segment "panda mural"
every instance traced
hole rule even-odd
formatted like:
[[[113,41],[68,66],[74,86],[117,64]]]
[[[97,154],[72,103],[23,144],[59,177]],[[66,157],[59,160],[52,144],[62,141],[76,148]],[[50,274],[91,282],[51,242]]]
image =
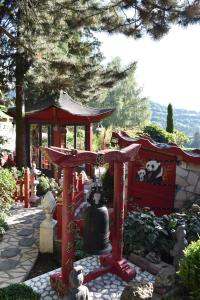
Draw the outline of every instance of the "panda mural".
[[[151,160],[147,162],[145,168],[138,170],[137,175],[137,177],[136,175],[138,181],[145,182],[153,184],[160,184],[162,183],[163,171],[163,167],[162,167],[160,162],[156,160]]]
[[[147,176],[146,174],[147,180],[147,182],[154,184],[161,184],[162,182],[163,171],[163,167],[162,167],[160,162],[156,160],[151,160],[146,163],[146,168]]]
[[[144,169],[140,169],[139,171],[138,169],[137,176],[137,180],[143,182],[141,181],[146,181],[146,170]]]

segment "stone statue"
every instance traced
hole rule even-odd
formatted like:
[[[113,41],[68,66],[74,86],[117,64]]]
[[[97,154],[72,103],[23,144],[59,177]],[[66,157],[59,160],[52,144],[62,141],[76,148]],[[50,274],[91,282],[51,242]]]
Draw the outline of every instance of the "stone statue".
[[[89,291],[87,287],[83,285],[84,278],[83,271],[83,267],[79,265],[79,266],[74,267],[72,271],[70,272],[69,279],[70,288],[69,292],[65,295],[64,300],[88,300],[90,299],[89,295]]]
[[[181,258],[183,257],[184,253],[183,251],[188,244],[187,240],[186,239],[186,234],[185,225],[181,225],[179,226],[178,226],[175,232],[175,236],[176,242],[173,249],[170,252],[171,256],[173,256],[173,264],[175,268],[176,272],[179,268],[179,263]]]

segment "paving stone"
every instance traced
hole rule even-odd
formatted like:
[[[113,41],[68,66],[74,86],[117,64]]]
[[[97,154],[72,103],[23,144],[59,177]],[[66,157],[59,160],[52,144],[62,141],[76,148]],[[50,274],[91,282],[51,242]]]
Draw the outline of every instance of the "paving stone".
[[[27,219],[24,220],[19,222],[22,224],[30,224],[31,220]]]
[[[35,220],[39,221],[43,221],[45,218],[45,216],[43,215],[38,215],[40,216],[36,216],[35,219]]]
[[[21,239],[19,242],[19,246],[29,247],[33,245],[34,244],[36,240],[33,238],[23,238],[25,239]]]
[[[6,259],[8,260],[0,261],[0,271],[7,271],[13,269],[18,265],[18,261],[14,260],[12,260]]]
[[[32,227],[33,225],[33,228],[39,228],[41,223],[40,221],[33,223]]]
[[[28,236],[34,233],[34,231],[31,227],[30,229],[25,228],[21,230],[18,232],[19,237],[20,236]]]
[[[18,255],[20,253],[20,249],[18,248],[6,248],[5,250],[1,251],[1,257],[6,258],[14,257]]]

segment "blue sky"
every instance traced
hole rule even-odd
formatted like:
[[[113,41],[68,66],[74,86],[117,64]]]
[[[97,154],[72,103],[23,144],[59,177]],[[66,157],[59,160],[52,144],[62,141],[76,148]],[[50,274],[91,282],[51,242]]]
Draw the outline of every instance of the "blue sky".
[[[132,38],[128,38],[122,35],[97,34],[102,43],[101,49],[105,56],[107,62],[117,56],[121,57],[123,64],[125,65],[132,61],[137,61],[136,79],[139,86],[143,88],[143,95],[148,97],[151,100],[166,105],[170,102],[177,108],[183,108],[193,110],[200,111],[200,26],[192,26],[185,28],[174,26],[167,35],[158,41],[154,41],[150,37],[146,36],[137,41]]]

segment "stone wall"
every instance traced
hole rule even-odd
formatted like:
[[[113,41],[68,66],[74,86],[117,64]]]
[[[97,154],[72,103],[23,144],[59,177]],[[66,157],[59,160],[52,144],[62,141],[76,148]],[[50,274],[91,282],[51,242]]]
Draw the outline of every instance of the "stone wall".
[[[188,205],[191,202],[199,198],[200,200],[200,165],[186,164],[185,162],[181,162],[176,168],[176,192],[174,206],[176,208],[181,208]]]

